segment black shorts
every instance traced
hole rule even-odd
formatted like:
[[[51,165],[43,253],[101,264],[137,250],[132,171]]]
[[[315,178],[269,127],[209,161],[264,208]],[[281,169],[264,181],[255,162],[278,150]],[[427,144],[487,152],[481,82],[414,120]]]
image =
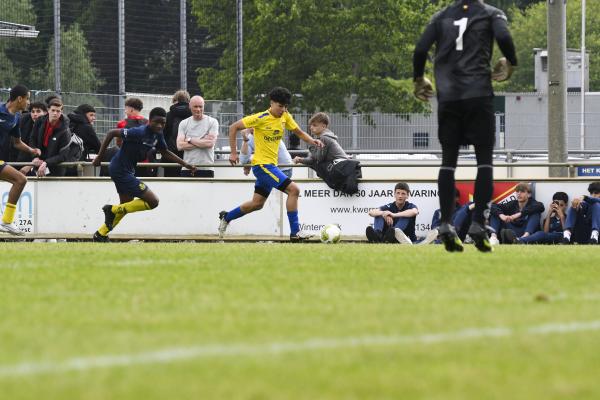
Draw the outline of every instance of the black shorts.
[[[493,148],[495,141],[495,117],[493,109],[493,97],[479,97],[470,99],[447,102],[440,102],[438,106],[438,137],[442,146],[455,146],[471,144],[477,146],[486,146]]]

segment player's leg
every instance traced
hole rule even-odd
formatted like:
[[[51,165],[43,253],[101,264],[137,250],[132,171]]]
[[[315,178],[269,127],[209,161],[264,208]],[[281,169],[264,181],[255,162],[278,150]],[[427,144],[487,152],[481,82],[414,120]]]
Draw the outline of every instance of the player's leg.
[[[483,97],[468,100],[464,103],[465,107],[466,134],[468,141],[474,145],[477,164],[477,172],[474,197],[475,206],[472,217],[472,223],[469,229],[469,234],[473,240],[477,249],[483,252],[493,251],[486,229],[486,219],[489,215],[489,210],[493,193],[493,150],[495,142],[495,117],[493,109],[493,97]]]
[[[25,176],[17,170],[11,166],[7,165],[4,161],[0,160],[0,179],[8,182],[12,184],[12,186],[9,192],[2,219],[0,222],[0,230],[15,235],[24,235],[14,224],[14,221],[17,203],[22,192],[26,184],[27,180]]]
[[[439,171],[438,178],[438,192],[440,200],[441,221],[438,231],[438,237],[443,243],[446,250],[450,252],[459,251],[463,251],[463,246],[454,228],[451,223],[453,212],[455,208],[455,171],[457,163],[460,145],[462,141],[462,111],[460,106],[460,102],[441,102],[438,106],[438,134],[439,140],[442,146],[442,164]]]
[[[258,180],[255,187],[255,191],[251,200],[243,203],[239,206],[229,211],[221,211],[219,214],[220,223],[218,229],[219,237],[223,237],[230,222],[252,212],[262,209],[267,200],[272,188],[267,188],[260,185]]]
[[[287,214],[290,228],[290,241],[300,241],[308,239],[313,236],[311,233],[301,230],[300,228],[298,212],[298,201],[300,193],[299,186],[288,178],[284,180],[283,184],[278,187],[278,190],[285,192],[287,194],[286,205]],[[281,176],[285,176],[282,172]]]

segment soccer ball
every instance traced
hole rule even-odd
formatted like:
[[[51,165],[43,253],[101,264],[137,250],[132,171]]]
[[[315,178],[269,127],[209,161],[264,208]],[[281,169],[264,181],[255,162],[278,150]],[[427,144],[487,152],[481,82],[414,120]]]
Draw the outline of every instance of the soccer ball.
[[[322,243],[339,243],[341,236],[341,229],[339,225],[333,224],[328,224],[323,227],[320,232],[320,239]]]

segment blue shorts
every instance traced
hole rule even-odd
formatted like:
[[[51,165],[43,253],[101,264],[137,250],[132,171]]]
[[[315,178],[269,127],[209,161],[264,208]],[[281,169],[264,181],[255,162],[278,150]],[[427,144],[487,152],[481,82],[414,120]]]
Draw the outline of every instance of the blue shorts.
[[[272,189],[275,188],[283,192],[289,185],[292,182],[290,178],[283,173],[275,164],[259,164],[252,167],[253,174],[256,178],[255,187],[255,193],[256,193],[264,197],[268,197]]]
[[[145,184],[132,174],[130,175],[126,175],[110,176],[116,187],[118,193],[121,194],[132,195],[130,196],[141,198],[142,196],[148,189],[147,185]]]

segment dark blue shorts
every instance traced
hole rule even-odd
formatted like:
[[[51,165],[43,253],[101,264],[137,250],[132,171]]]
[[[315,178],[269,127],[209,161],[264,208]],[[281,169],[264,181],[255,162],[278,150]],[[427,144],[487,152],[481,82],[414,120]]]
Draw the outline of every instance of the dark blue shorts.
[[[255,193],[256,193],[264,197],[268,197],[272,189],[275,188],[283,192],[289,185],[292,181],[274,164],[259,164],[252,167],[253,174],[256,178],[255,187]]]
[[[141,198],[142,196],[148,189],[147,185],[132,174],[128,175],[110,176],[116,187],[118,193],[121,194],[132,195],[130,196]]]

